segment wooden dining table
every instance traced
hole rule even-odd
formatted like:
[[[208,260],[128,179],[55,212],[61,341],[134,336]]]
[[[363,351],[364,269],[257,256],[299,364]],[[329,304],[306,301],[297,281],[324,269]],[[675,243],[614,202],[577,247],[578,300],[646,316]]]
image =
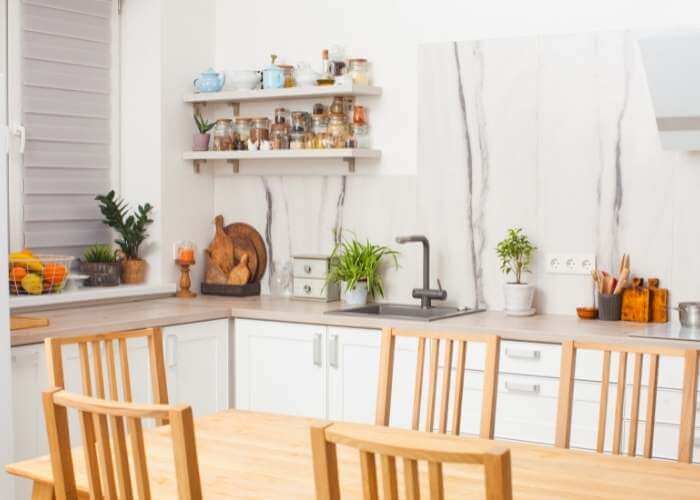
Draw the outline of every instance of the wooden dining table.
[[[204,499],[242,498],[274,499],[315,498],[315,493],[309,431],[313,419],[234,410],[230,410],[195,419],[196,442]],[[700,468],[696,465],[621,456],[603,455],[585,451],[561,449],[541,445],[495,441],[511,450],[513,493],[514,499],[695,499],[700,498]],[[169,426],[144,431],[153,499],[172,499],[178,497]],[[444,469],[446,498],[484,498],[484,472],[481,466],[446,465]],[[6,467],[8,473],[34,481],[33,498],[51,499],[53,495],[51,463],[48,455],[11,464]],[[358,451],[339,447],[338,453],[342,498],[358,498],[362,496]],[[89,497],[82,450],[76,447],[73,451],[78,490],[81,497]],[[421,485],[427,487],[427,479],[421,476]],[[478,438],[464,437],[465,440],[483,441]],[[426,475],[427,466],[420,474]],[[422,498],[428,498],[427,489]]]

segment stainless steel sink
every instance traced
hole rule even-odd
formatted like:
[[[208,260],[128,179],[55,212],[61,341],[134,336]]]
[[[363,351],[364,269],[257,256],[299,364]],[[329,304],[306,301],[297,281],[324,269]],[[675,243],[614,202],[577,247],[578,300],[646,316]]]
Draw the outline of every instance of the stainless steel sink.
[[[433,321],[475,313],[483,311],[485,309],[478,309],[447,307],[438,307],[422,308],[416,305],[393,304],[382,303],[329,311],[325,314],[336,315],[359,316],[369,316],[385,318],[420,321]]]

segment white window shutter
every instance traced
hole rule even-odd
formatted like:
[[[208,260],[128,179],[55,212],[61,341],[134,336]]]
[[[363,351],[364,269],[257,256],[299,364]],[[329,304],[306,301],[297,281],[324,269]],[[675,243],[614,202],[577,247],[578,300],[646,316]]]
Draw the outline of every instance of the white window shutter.
[[[26,129],[26,146],[23,158],[23,226],[25,246],[46,253],[67,253],[79,256],[85,246],[98,242],[105,243],[111,240],[110,230],[100,222],[101,218],[95,196],[109,191],[111,182],[112,80],[112,0],[21,0],[21,70],[22,123]]]

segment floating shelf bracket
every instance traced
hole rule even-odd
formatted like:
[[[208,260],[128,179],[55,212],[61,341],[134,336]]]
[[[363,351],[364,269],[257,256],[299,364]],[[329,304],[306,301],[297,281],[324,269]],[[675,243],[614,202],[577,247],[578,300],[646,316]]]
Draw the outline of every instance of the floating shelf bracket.
[[[233,115],[234,117],[239,115],[240,111],[240,104],[237,102],[231,102],[229,103],[232,108]]]
[[[237,159],[230,159],[225,161],[228,161],[226,162],[232,165],[233,169],[233,173],[235,174],[239,173],[239,160]]]
[[[355,171],[355,158],[353,157],[343,157],[343,162],[344,160],[347,164],[349,173],[354,173]]]
[[[207,160],[193,160],[193,168],[195,173],[198,174],[200,173],[200,168],[202,164],[205,164]]]

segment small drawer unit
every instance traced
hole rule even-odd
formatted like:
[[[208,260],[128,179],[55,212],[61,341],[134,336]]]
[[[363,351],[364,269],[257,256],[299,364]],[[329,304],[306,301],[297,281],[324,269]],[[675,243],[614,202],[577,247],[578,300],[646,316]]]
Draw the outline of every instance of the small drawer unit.
[[[338,283],[327,283],[326,281],[330,268],[330,257],[326,255],[297,255],[293,257],[293,274],[294,278],[293,297],[297,299],[314,300],[328,302],[339,300],[340,292]]]

